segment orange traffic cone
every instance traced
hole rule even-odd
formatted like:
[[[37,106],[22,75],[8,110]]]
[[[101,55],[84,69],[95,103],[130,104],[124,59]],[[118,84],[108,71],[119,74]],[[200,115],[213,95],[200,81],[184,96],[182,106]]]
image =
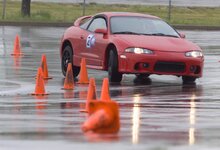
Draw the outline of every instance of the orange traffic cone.
[[[94,78],[90,78],[89,83],[89,89],[88,90],[86,103],[85,110],[81,110],[81,112],[88,112],[89,110],[89,102],[93,100],[96,100],[97,99],[96,88],[95,79]]]
[[[72,64],[70,63],[68,63],[68,65],[65,79],[64,84],[64,85],[63,89],[66,90],[73,90],[74,86],[74,81],[72,68]]]
[[[110,101],[111,100],[109,90],[109,82],[108,78],[104,78],[103,81],[102,87],[101,96],[100,100],[103,101]]]
[[[104,134],[111,133],[117,133],[120,129],[119,109],[117,103],[113,101],[103,102],[105,101],[93,101],[89,102],[89,118],[83,123],[82,127],[81,127],[84,132],[91,131],[95,132],[96,133],[100,133]]]
[[[87,70],[86,66],[86,62],[85,58],[82,58],[81,62],[81,66],[80,70],[79,79],[78,83],[81,84],[88,84],[89,82]]]
[[[14,49],[12,54],[10,55],[15,56],[22,56],[23,54],[21,51],[20,43],[20,39],[18,35],[17,34],[14,42]]]
[[[42,56],[41,65],[43,73],[43,78],[46,79],[52,79],[52,77],[49,77],[48,73],[48,69],[47,64],[46,56],[44,53]]]
[[[33,95],[47,95],[47,93],[45,93],[45,89],[43,76],[42,69],[40,66],[38,69],[36,82],[35,91],[35,92],[31,94]]]

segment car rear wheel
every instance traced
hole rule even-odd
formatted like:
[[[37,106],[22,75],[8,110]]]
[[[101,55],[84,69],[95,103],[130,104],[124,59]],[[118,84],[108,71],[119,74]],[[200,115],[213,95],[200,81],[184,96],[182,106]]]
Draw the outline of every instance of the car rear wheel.
[[[62,66],[61,64],[62,68],[62,72],[65,77],[66,75],[66,74],[68,63],[72,63],[73,76],[76,77],[78,76],[80,69],[80,67],[76,66],[73,65],[73,53],[72,49],[69,45],[65,47],[62,54]]]
[[[121,82],[122,78],[122,73],[119,73],[118,70],[118,60],[116,52],[115,53],[112,49],[109,53],[108,68],[108,73],[109,81],[112,82]]]
[[[196,77],[188,76],[182,76],[183,83],[194,83],[196,79]]]

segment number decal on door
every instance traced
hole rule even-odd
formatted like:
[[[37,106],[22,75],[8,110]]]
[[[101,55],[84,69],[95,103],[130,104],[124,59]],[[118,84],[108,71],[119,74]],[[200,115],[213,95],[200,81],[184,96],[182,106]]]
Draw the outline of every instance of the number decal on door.
[[[92,34],[90,34],[87,38],[86,43],[86,47],[89,48],[90,48],[95,45],[95,40],[96,42],[95,36]]]

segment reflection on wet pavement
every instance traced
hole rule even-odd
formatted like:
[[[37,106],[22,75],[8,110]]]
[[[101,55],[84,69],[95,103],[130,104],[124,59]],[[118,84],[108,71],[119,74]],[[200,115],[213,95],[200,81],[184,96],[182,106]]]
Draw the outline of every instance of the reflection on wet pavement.
[[[65,28],[45,28],[23,27],[1,27],[0,32],[0,105],[0,144],[2,149],[29,149],[34,147],[37,149],[70,149],[75,148],[86,149],[90,148],[99,149],[182,149],[217,149],[219,146],[218,142],[220,125],[220,117],[219,92],[220,86],[218,78],[220,73],[219,70],[220,66],[219,59],[220,42],[219,31],[212,32],[204,31],[184,31],[189,39],[197,43],[204,49],[205,59],[204,77],[196,81],[196,84],[187,85],[183,85],[181,79],[176,77],[152,75],[145,83],[136,81],[134,75],[125,75],[121,84],[110,85],[110,92],[112,99],[118,102],[120,106],[121,125],[121,129],[118,135],[110,135],[84,134],[81,130],[81,125],[88,116],[84,113],[79,112],[85,107],[85,101],[87,94],[87,85],[78,85],[76,84],[73,91],[68,91],[62,90],[64,80],[61,71],[59,53],[59,41]],[[36,73],[43,53],[47,55],[48,68],[50,75],[54,78],[46,83],[46,91],[50,94],[46,96],[32,96],[31,94],[34,90]],[[25,55],[21,58],[17,58],[10,56],[13,49],[13,42],[16,34],[21,35],[22,49]],[[99,98],[103,77],[107,76],[107,72],[89,70],[89,77],[96,77],[97,92]]]

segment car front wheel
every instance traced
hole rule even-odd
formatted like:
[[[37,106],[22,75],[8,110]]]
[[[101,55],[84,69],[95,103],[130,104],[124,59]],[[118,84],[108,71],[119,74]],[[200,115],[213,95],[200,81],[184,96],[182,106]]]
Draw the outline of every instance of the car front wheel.
[[[76,77],[78,76],[80,69],[80,67],[76,66],[73,65],[73,53],[72,49],[69,45],[65,47],[62,54],[62,62],[61,60],[62,65],[61,63],[62,68],[62,72],[65,77],[66,75],[66,74],[68,63],[72,63],[73,76]]]
[[[194,83],[196,79],[196,77],[188,76],[182,76],[183,83]]]
[[[147,74],[136,74],[136,77],[141,79],[146,78],[147,78],[151,75],[149,74],[145,73]]]
[[[119,73],[118,70],[118,60],[116,52],[115,53],[112,49],[109,53],[108,67],[108,71],[109,81],[112,82],[121,82],[122,78],[122,73]]]

